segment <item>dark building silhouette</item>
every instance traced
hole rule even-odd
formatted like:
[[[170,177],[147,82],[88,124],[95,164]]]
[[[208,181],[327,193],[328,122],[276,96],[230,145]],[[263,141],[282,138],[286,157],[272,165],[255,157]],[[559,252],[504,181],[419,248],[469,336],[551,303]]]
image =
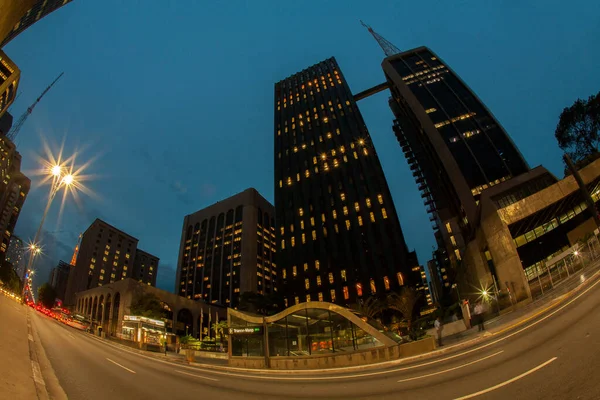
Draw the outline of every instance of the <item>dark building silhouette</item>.
[[[50,277],[50,285],[55,289],[57,298],[64,301],[67,285],[69,275],[71,268],[75,267],[61,260],[57,266],[52,269]]]
[[[276,250],[273,206],[254,189],[250,188],[244,191],[185,217],[182,231],[175,291],[181,296],[206,302],[234,307],[238,305],[240,295],[245,292],[255,292],[261,294],[269,294],[278,290],[276,286],[278,270],[273,258]]]
[[[6,261],[11,263],[15,271],[19,277],[24,276],[24,270],[26,266],[27,262],[27,258],[28,254],[25,247],[27,245],[17,236],[13,234],[10,238],[7,252],[6,253]]]
[[[75,267],[70,270],[64,302],[67,305],[73,305],[76,298],[76,293],[134,276],[134,260],[136,259],[138,239],[97,218],[82,235]],[[155,284],[155,277],[158,271],[158,259],[143,251],[143,255],[147,255],[156,260],[156,266],[149,265],[144,271],[144,275],[149,277],[151,284]],[[138,274],[136,279],[140,279]]]
[[[4,47],[11,40],[33,24],[52,12],[72,1],[73,0],[21,0],[15,1],[9,0],[5,6],[0,7],[0,11],[4,12],[8,19],[2,19],[0,26],[0,41],[0,48]],[[13,26],[3,26],[9,23]]]
[[[275,88],[275,199],[278,235],[278,263],[281,273],[281,291],[285,296],[288,306],[299,302],[320,300],[343,304],[353,303],[366,296],[385,293],[410,282],[415,283],[418,277],[412,277],[412,266],[418,265],[415,254],[408,251],[383,171],[369,133],[349,87],[335,59],[330,58],[277,83]]]
[[[467,239],[477,218],[477,207],[481,191],[528,171],[529,167],[505,130],[477,96],[443,60],[424,46],[385,58],[382,64],[391,93],[390,106],[396,118],[393,128],[406,157],[433,223],[442,263],[439,267],[444,268],[461,261]],[[447,290],[451,283],[451,278],[444,284]]]
[[[20,80],[20,70],[16,65],[4,52],[0,51],[0,119],[0,129],[3,135],[7,135],[12,125],[12,115],[7,117],[4,115],[16,98],[18,87]]]
[[[157,272],[157,267],[159,262],[159,258],[137,248],[134,261],[134,265],[133,272],[131,278],[151,286],[156,286]]]

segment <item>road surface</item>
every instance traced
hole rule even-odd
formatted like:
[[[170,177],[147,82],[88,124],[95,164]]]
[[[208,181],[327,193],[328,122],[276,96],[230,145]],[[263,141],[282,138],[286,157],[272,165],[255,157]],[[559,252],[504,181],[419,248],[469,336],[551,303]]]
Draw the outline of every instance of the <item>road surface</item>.
[[[190,399],[194,398],[249,399],[448,399],[600,399],[600,296],[600,280],[564,305],[535,319],[513,331],[491,337],[473,347],[448,352],[437,357],[387,368],[372,368],[359,372],[308,375],[300,372],[293,374],[252,374],[201,369],[180,364],[172,364],[126,351],[99,341],[37,313],[32,319],[60,384],[70,399]]]

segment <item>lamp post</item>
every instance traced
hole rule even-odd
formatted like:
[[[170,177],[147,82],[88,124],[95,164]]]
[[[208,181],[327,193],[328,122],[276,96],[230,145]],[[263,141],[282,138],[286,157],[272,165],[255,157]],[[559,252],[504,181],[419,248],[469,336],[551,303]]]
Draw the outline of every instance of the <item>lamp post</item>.
[[[41,248],[39,244],[40,235],[46,218],[52,203],[57,194],[62,187],[70,187],[74,182],[74,176],[70,173],[65,173],[65,167],[59,165],[55,165],[48,170],[52,177],[52,182],[48,197],[46,206],[41,220],[33,241],[30,245],[30,254],[27,265],[24,271],[23,280],[25,282],[26,271],[31,270],[36,255],[41,254]],[[23,284],[22,299],[25,299],[25,292],[26,284]]]

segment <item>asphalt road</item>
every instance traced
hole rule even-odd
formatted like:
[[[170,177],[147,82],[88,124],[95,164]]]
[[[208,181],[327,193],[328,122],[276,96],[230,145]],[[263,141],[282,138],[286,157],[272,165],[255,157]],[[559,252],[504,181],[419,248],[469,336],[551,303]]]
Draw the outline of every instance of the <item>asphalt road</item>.
[[[179,364],[172,364],[126,351],[98,341],[81,332],[60,324],[42,315],[36,315],[33,320],[49,359],[62,387],[70,399],[174,399],[207,398],[236,399],[400,399],[451,399],[466,398],[491,399],[600,399],[600,280],[565,305],[532,321],[516,330],[493,336],[473,347],[448,352],[438,357],[382,369],[370,369],[359,372],[311,375],[303,374],[253,374],[199,369]]]

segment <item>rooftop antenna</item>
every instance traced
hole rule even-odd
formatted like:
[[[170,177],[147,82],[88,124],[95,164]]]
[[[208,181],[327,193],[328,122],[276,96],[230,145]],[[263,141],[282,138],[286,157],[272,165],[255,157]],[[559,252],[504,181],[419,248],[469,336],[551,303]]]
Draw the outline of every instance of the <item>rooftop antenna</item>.
[[[62,76],[64,73],[63,71],[41,94],[31,106],[27,108],[27,109],[20,117],[15,125],[11,129],[6,136],[9,139],[14,142],[15,139],[19,133],[20,130],[30,114],[32,113],[35,107],[40,101],[43,97]]]
[[[393,44],[373,30],[370,26],[366,24],[360,19],[361,24],[366,27],[369,32],[375,39],[381,47],[387,57],[400,53],[402,51]]]

